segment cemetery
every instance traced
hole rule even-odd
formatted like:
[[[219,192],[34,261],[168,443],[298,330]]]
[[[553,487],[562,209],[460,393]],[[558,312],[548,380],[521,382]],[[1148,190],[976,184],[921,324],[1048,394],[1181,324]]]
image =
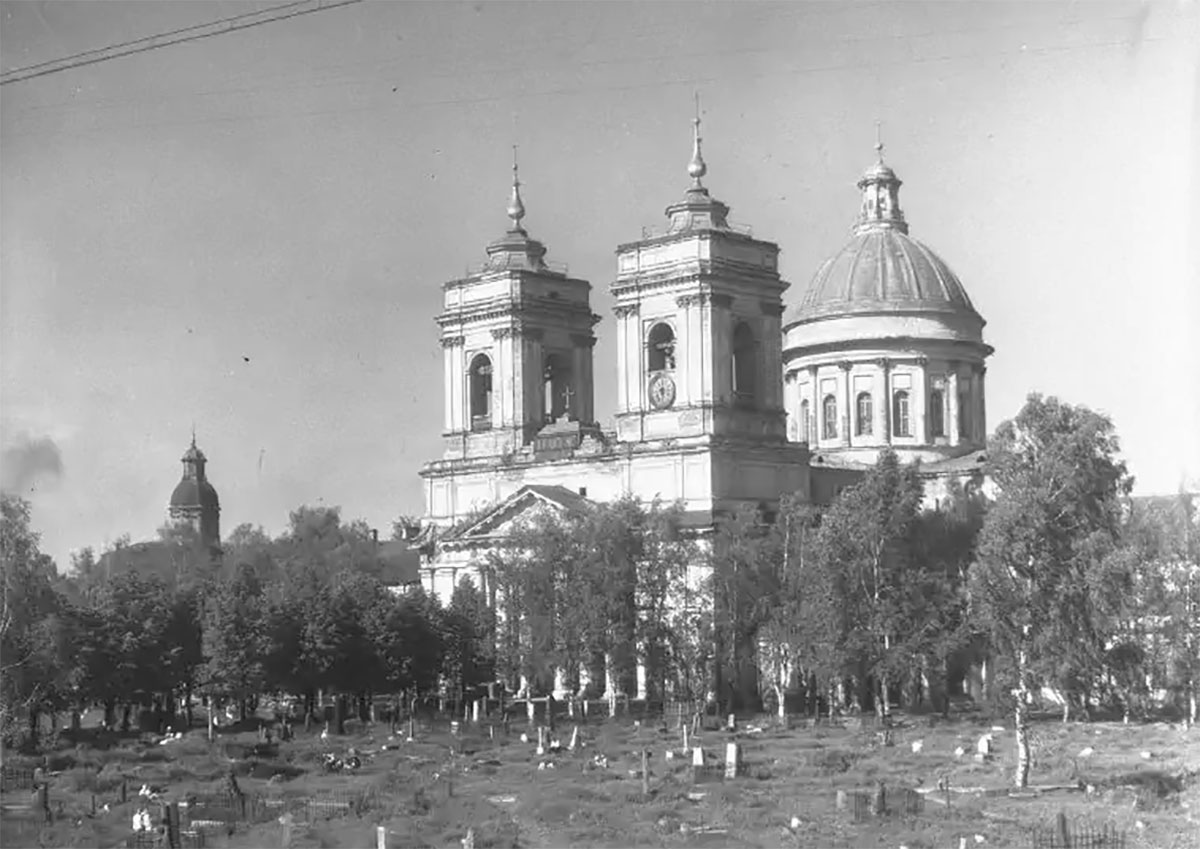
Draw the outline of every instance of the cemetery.
[[[116,737],[89,728],[63,734],[36,756],[8,752],[3,763],[0,845],[7,847],[551,847],[555,846],[948,847],[1115,847],[1194,848],[1200,829],[1200,736],[1173,723],[1071,722],[1047,716],[1036,719],[1030,786],[1012,790],[1015,755],[1011,727],[977,711],[957,711],[953,720],[934,715],[895,715],[884,724],[873,715],[834,717],[716,717],[673,703],[649,714],[634,703],[607,717],[607,702],[594,702],[584,711],[558,703],[551,717],[543,701],[500,713],[496,705],[380,723],[349,721],[343,736],[317,724],[288,733],[263,714],[207,734],[203,726],[166,734],[132,732]]]

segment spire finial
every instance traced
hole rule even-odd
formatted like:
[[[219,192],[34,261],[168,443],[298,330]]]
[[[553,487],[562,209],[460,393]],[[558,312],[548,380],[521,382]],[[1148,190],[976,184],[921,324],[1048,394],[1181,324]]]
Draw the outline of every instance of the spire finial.
[[[883,154],[884,147],[881,134],[881,122],[877,119],[875,123],[876,125],[876,142],[874,148],[877,154],[879,163],[883,163],[884,159]]]
[[[513,174],[512,191],[507,210],[508,217],[512,218],[514,229],[521,229],[520,221],[525,217],[526,211],[519,192],[520,183],[517,156],[517,145],[513,144],[513,164],[512,168]]]
[[[194,420],[192,424],[191,447],[196,449],[196,430]]]
[[[702,156],[700,128],[701,124],[700,98],[698,90],[695,94],[695,117],[693,121],[694,133],[694,144],[692,157],[688,167],[688,173],[693,179],[693,187],[702,188],[701,178],[707,173],[707,168]]]

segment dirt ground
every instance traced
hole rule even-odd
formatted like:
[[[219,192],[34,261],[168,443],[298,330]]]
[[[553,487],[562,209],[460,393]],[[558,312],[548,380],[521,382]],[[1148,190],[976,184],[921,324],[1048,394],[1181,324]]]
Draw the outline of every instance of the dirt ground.
[[[794,720],[789,730],[766,718],[740,722],[736,732],[710,727],[687,741],[704,751],[706,769],[696,773],[675,722],[613,720],[579,725],[580,748],[566,751],[574,725],[568,720],[546,735],[564,748],[537,755],[537,733],[524,726],[468,725],[452,736],[448,722],[418,722],[413,743],[381,726],[352,726],[347,735],[322,741],[316,732],[255,753],[256,731],[228,729],[211,745],[199,729],[163,746],[148,736],[117,741],[103,749],[84,741],[57,749],[48,758],[52,825],[32,823],[29,789],[8,789],[3,795],[0,846],[125,846],[142,783],[177,802],[190,793],[224,792],[231,767],[244,794],[253,799],[311,803],[287,830],[275,817],[206,833],[204,847],[376,847],[376,827],[386,828],[388,847],[460,847],[470,829],[475,847],[653,846],[822,847],[960,847],[1025,847],[1034,845],[1036,826],[1049,830],[1060,812],[1074,830],[1108,828],[1124,835],[1127,849],[1193,849],[1200,846],[1200,728],[1189,731],[1168,724],[1070,723],[1047,720],[1036,725],[1031,792],[1009,795],[1016,748],[1012,731],[985,720],[946,721],[900,716],[888,742],[871,725],[840,727]],[[344,756],[352,746],[364,761],[356,772],[327,774],[320,764],[325,752]],[[725,780],[723,764],[729,742],[741,747],[739,777]],[[991,733],[994,754],[981,762],[975,758],[979,736]],[[352,797],[370,800],[359,813],[326,801]],[[867,809],[883,783],[886,813],[874,816]],[[9,755],[5,770],[28,768],[34,761]],[[643,794],[641,751],[647,752],[649,794]]]

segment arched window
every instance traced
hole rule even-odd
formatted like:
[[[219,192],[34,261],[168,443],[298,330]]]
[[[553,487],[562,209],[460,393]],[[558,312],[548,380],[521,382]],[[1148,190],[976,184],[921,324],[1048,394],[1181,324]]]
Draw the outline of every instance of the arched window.
[[[837,421],[837,404],[835,396],[831,394],[825,396],[822,402],[822,413],[823,417],[822,428],[822,439],[831,439],[836,438],[838,434]]]
[[[960,391],[958,398],[959,404],[958,429],[960,438],[968,438],[970,434],[970,426],[971,422],[970,409],[970,397],[969,393],[965,391]]]
[[[800,402],[799,423],[799,441],[806,442],[810,441],[812,435],[811,426],[811,414],[810,403],[806,398]]]
[[[909,397],[908,391],[901,390],[894,393],[893,400],[893,412],[894,434],[899,437],[907,437],[912,435],[911,431]]]
[[[753,403],[755,396],[755,381],[756,375],[755,352],[756,347],[753,332],[747,324],[740,322],[735,328],[733,336],[732,386],[736,402]]]
[[[944,392],[938,388],[930,392],[929,407],[930,437],[945,437]]]
[[[471,361],[468,374],[469,390],[469,405],[472,430],[488,429],[491,425],[492,395],[492,362],[486,354],[479,353]]]
[[[549,420],[557,419],[565,413],[572,412],[569,399],[574,395],[571,371],[566,357],[555,353],[545,356],[543,372],[543,414]]]
[[[855,433],[860,436],[873,434],[873,403],[871,394],[867,392],[860,392],[856,398],[856,422]]]
[[[671,370],[675,369],[675,335],[670,325],[663,323],[657,323],[651,329],[648,336],[648,372]]]

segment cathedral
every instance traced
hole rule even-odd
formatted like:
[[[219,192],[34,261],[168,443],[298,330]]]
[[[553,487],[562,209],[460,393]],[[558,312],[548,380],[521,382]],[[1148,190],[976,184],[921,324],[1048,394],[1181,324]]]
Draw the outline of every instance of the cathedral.
[[[516,165],[508,210],[510,229],[486,247],[487,259],[477,272],[443,283],[443,310],[437,319],[444,356],[443,456],[423,466],[422,585],[445,601],[465,575],[479,583],[478,563],[529,510],[567,510],[586,501],[605,502],[627,495],[682,504],[690,525],[701,531],[746,503],[771,513],[786,492],[823,504],[856,480],[886,447],[919,466],[931,504],[944,497],[949,480],[978,480],[986,436],[984,323],[956,275],[930,248],[911,237],[899,200],[901,181],[881,156],[859,179],[860,207],[852,238],[821,265],[802,299],[784,299],[790,285],[778,273],[779,245],[753,237],[728,222],[729,208],[708,190],[697,117],[687,191],[667,208],[665,230],[619,246],[613,286],[618,394],[612,428],[595,422],[593,345],[599,316],[592,312],[589,281],[573,278],[546,261],[546,247],[527,233]]]

